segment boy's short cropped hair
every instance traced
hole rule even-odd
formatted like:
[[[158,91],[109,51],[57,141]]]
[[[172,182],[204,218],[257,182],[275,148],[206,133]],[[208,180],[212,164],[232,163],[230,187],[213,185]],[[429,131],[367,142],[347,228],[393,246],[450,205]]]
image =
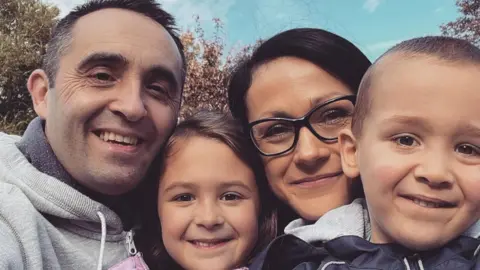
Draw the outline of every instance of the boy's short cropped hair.
[[[391,55],[398,55],[403,58],[430,57],[453,64],[480,64],[480,49],[466,40],[456,38],[440,36],[427,36],[412,39],[401,42],[390,49],[378,58],[368,70],[364,76],[359,87],[355,109],[352,121],[352,131],[355,136],[360,136],[362,131],[363,122],[368,113],[371,103],[374,98],[370,93],[370,89],[374,81],[374,76],[380,71],[382,62]]]

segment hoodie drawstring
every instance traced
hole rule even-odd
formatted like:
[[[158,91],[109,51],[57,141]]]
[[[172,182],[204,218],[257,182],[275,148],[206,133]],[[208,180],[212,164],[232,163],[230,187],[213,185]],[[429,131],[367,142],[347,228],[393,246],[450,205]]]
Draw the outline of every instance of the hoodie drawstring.
[[[420,270],[425,270],[421,258],[418,258],[417,261],[418,265]],[[407,258],[405,257],[403,260],[403,261],[405,265],[407,270],[411,270],[409,263]]]
[[[101,241],[100,250],[97,267],[97,270],[102,270],[104,252],[106,239],[106,233],[107,235],[106,228],[106,222],[104,214],[102,212],[98,211],[97,214],[100,219],[101,223],[101,233],[102,231],[101,237]]]
[[[424,270],[424,268],[422,260],[419,258],[418,261],[418,263],[420,270]]]

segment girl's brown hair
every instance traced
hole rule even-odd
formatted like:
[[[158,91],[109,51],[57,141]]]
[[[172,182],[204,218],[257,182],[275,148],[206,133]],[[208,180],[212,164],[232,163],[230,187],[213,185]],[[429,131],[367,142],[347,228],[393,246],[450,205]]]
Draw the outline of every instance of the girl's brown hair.
[[[243,132],[240,124],[228,114],[210,111],[199,111],[179,124],[154,163],[147,179],[139,188],[143,197],[140,212],[142,227],[136,235],[137,244],[144,255],[145,260],[151,268],[174,269],[181,269],[168,254],[164,246],[161,235],[161,228],[157,210],[158,204],[158,195],[159,179],[163,173],[165,161],[171,154],[172,146],[179,140],[197,136],[216,140],[228,145],[240,159],[251,168],[255,175],[258,188],[261,208],[259,219],[259,237],[255,246],[248,258],[248,262],[272,241],[277,233],[277,221],[276,200],[268,185],[261,160],[247,137]]]

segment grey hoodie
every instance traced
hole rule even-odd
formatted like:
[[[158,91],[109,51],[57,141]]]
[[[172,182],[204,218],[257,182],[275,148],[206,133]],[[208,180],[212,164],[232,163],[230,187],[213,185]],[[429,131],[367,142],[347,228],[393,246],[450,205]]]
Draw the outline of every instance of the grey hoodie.
[[[306,223],[303,219],[298,219],[291,222],[286,226],[285,231],[286,234],[291,234],[305,241],[310,243],[319,241],[323,243],[341,236],[351,235],[360,237],[364,239],[369,240],[371,236],[371,230],[369,217],[365,199],[356,199],[350,204],[339,207],[328,212],[318,219],[315,223],[311,224]],[[475,238],[480,238],[480,221],[478,221],[468,229],[463,235]]]
[[[110,209],[84,195],[69,185],[36,169],[16,146],[21,137],[0,133],[0,269],[98,269],[110,267],[136,254],[131,232],[124,232],[120,218]]]

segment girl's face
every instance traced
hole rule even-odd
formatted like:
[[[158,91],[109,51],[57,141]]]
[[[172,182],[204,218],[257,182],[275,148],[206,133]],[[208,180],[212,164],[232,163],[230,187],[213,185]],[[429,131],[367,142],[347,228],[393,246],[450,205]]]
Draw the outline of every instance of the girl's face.
[[[340,153],[338,143],[327,143],[320,141],[308,128],[301,128],[299,134],[298,141],[294,149],[284,154],[276,156],[262,157],[269,183],[274,193],[304,219],[311,220],[316,220],[328,211],[348,203],[351,198],[350,192],[351,180],[344,174],[341,166]],[[256,70],[253,76],[252,84],[246,95],[246,101],[249,122],[272,117],[295,118],[302,117],[314,107],[330,99],[352,94],[348,87],[325,71],[308,61],[290,57],[283,57],[262,65]],[[332,115],[336,114],[335,110],[331,110]],[[353,104],[350,104],[351,109],[353,112]]]
[[[167,251],[174,260],[185,269],[231,269],[242,266],[256,243],[258,235],[258,219],[260,211],[259,196],[253,171],[225,144],[216,140],[196,136],[177,140],[171,150],[171,154],[166,161],[164,174],[160,180],[158,206],[158,212],[162,230],[162,238]]]

